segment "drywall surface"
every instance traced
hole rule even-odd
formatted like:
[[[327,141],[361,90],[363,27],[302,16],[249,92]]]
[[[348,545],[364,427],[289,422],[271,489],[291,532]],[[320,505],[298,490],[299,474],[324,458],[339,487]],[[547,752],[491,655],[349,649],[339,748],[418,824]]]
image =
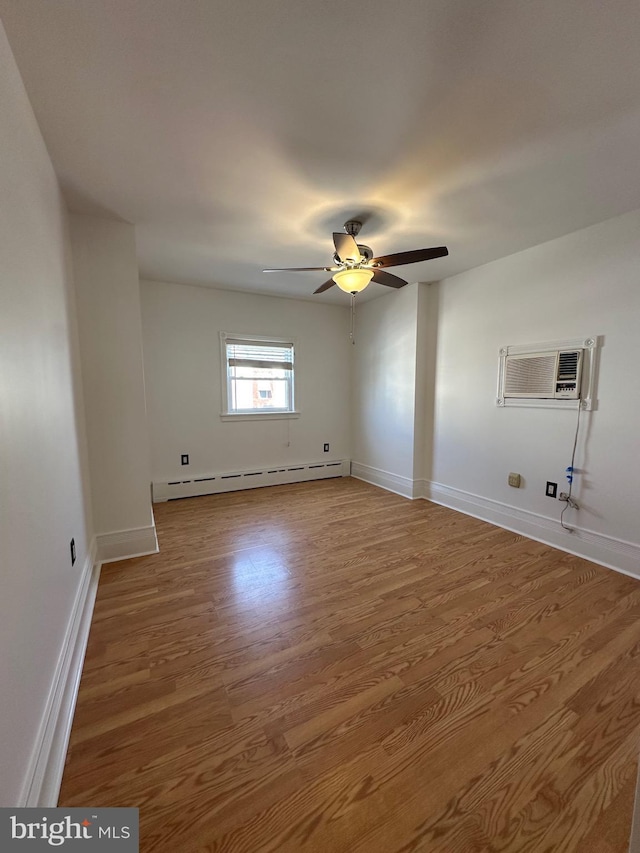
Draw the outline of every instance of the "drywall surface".
[[[577,418],[577,411],[536,408],[501,408],[495,405],[499,349],[503,346],[602,335],[596,411],[582,413],[577,449],[574,494],[581,506],[579,513],[567,512],[565,519],[580,529],[597,533],[601,545],[619,549],[625,556],[620,566],[640,572],[638,537],[640,457],[638,431],[640,420],[640,373],[638,366],[640,303],[640,212],[633,212],[440,282],[432,482],[460,491],[460,498],[475,496],[504,505],[512,515],[512,527],[519,529],[520,520],[544,525],[551,519],[561,547],[580,551],[579,536],[559,530],[560,503],[544,495],[547,479],[565,487],[565,469],[570,463]],[[510,471],[521,473],[525,482],[522,489],[509,488],[506,477]],[[600,555],[601,560],[615,564],[617,560]]]
[[[418,286],[417,316],[415,401],[414,424],[414,458],[413,462],[414,496],[421,495],[424,490],[424,483],[431,479],[431,468],[433,453],[433,430],[437,344],[438,300],[438,288],[421,282]]]
[[[30,766],[86,558],[90,536],[84,429],[77,354],[77,337],[70,256],[65,209],[56,178],[2,28],[0,24],[0,199],[0,257],[3,261],[0,294],[0,585],[0,806],[15,806],[23,801]],[[71,567],[70,540],[75,538],[77,562]]]
[[[346,307],[282,298],[270,297],[175,284],[143,281],[141,285],[145,372],[151,441],[153,481],[163,481],[252,468],[256,466],[350,458],[349,380],[349,315]],[[265,421],[247,420],[222,420],[222,371],[219,332],[281,337],[295,339],[295,394],[300,417]],[[189,466],[181,466],[181,454],[189,454]],[[329,454],[322,452],[325,441],[330,444]]]
[[[356,341],[353,353],[352,391],[354,438],[354,450],[353,459],[362,474],[373,481],[385,474],[398,478],[398,490],[402,491],[402,481],[406,481],[408,489],[414,478],[414,462],[416,367],[419,297],[421,285],[413,284],[358,306],[357,310]]]
[[[92,489],[92,501],[95,530],[98,535],[150,527],[153,522],[150,501],[150,478],[149,445],[145,403],[140,302],[134,228],[128,224],[90,216],[71,215],[70,221],[80,334],[82,368]]]

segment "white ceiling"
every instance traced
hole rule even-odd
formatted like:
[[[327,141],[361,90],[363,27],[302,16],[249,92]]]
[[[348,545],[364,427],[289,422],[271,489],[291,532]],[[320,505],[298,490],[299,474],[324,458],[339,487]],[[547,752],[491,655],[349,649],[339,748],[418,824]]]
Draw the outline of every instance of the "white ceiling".
[[[640,207],[640,2],[631,0],[191,0],[0,0],[0,14],[60,181],[72,210],[121,218],[136,225],[141,275],[148,278],[307,298],[326,277],[323,273],[262,274],[262,267],[326,265],[332,256],[331,233],[356,214],[370,214],[359,238],[380,254],[443,244],[449,246],[449,258],[391,270],[410,280],[432,281]],[[315,300],[348,300],[335,288]],[[362,297],[388,292],[374,283]]]

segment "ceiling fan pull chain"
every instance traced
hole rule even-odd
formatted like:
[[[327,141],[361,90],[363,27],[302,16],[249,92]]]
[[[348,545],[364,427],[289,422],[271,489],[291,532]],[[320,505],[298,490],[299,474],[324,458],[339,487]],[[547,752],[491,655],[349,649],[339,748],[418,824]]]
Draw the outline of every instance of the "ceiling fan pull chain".
[[[355,300],[356,294],[352,292],[351,297],[350,325],[350,334],[349,336],[352,344],[355,345]]]

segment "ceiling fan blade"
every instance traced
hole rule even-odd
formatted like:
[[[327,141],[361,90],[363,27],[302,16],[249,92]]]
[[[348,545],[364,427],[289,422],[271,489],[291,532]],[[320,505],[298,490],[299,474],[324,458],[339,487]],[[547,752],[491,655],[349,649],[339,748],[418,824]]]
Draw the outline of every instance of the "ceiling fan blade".
[[[263,272],[274,272],[289,271],[293,272],[308,271],[336,271],[339,267],[309,267],[305,268],[273,268],[263,269]]]
[[[326,281],[319,287],[314,291],[314,294],[318,294],[323,292],[327,290],[331,287],[335,285],[335,282],[332,278]]]
[[[338,256],[343,263],[359,263],[361,259],[361,255],[356,242],[353,237],[345,233],[334,232],[333,237],[334,245]]]
[[[406,285],[408,282],[394,275],[379,269],[376,269],[373,276],[372,281],[378,283],[395,288],[400,288]]]
[[[444,246],[439,247],[435,247],[402,252],[374,258],[371,262],[372,266],[383,267],[408,264],[420,262],[446,256],[448,255],[448,249]]]

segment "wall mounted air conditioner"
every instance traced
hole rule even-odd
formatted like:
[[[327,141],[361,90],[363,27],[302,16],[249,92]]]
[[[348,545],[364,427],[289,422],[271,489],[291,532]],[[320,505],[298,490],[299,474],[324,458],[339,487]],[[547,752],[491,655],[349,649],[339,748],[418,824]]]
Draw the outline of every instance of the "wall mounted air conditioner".
[[[530,353],[514,355],[507,355],[505,365],[504,398],[557,399],[578,399],[580,395],[580,384],[583,349],[575,349],[550,352]]]
[[[598,351],[604,342],[602,338],[595,336],[587,338],[568,338],[553,341],[505,346],[499,349],[498,382],[496,404],[501,407],[574,408],[578,400],[581,409],[592,410],[597,406],[596,394],[597,360]]]

